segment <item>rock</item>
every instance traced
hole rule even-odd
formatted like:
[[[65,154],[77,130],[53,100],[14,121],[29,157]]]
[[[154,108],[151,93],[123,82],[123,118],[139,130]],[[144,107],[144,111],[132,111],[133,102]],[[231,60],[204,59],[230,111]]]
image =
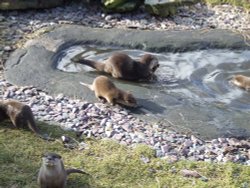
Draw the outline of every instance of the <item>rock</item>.
[[[190,136],[192,137],[190,137],[193,143],[197,145],[197,144],[202,145],[203,143],[204,142],[193,135]]]
[[[79,150],[89,149],[89,145],[83,142],[80,142],[79,146]]]
[[[209,181],[208,180],[208,178],[204,176],[200,177],[201,180],[205,182]]]
[[[116,140],[121,141],[121,140],[124,136],[124,134],[118,133],[119,134],[114,134],[112,138]]]
[[[56,100],[63,100],[64,96],[64,95],[65,94],[61,93],[56,96]]]
[[[171,146],[167,145],[162,145],[161,148],[162,152],[165,153],[169,152],[171,150]]]
[[[106,124],[105,131],[112,131],[113,130],[113,126],[111,122],[107,122]]]
[[[107,12],[129,12],[135,10],[140,4],[141,6],[142,1],[140,0],[103,0],[103,4],[106,9]]]
[[[121,124],[121,128],[127,132],[131,131],[131,125],[127,123],[126,123],[122,125]]]
[[[126,2],[126,0],[102,0],[103,5],[107,8],[110,9],[116,8],[118,6]]]
[[[184,147],[187,148],[191,147],[193,143],[192,142],[191,140],[186,140],[183,144]]]
[[[203,177],[196,171],[190,170],[184,169],[180,171],[181,175],[185,177],[193,177],[198,178]]]
[[[102,127],[106,126],[106,123],[108,119],[106,118],[105,118],[101,120],[100,125]]]
[[[230,146],[225,146],[223,149],[223,153],[224,155],[228,153],[232,153],[238,150],[237,149],[237,148]]]
[[[156,0],[145,0],[144,4],[146,9],[149,13],[164,17],[168,16],[173,15],[177,12],[177,7],[181,5],[181,6],[186,5],[194,4],[198,1],[196,0],[160,0],[162,1]]]
[[[140,158],[142,162],[146,163],[145,164],[150,162],[150,159],[148,157],[142,156]]]
[[[5,17],[0,15],[0,22],[4,21],[5,19]]]
[[[109,138],[110,138],[117,132],[113,131],[105,131],[106,136]]]
[[[164,155],[162,151],[158,149],[156,151],[156,157],[163,157]]]
[[[39,8],[50,8],[58,6],[62,4],[63,2],[63,0],[55,0],[51,1],[43,0],[28,0],[30,1],[24,0],[2,0],[0,3],[0,10],[15,10],[24,9]]]
[[[218,138],[218,141],[221,143],[227,143],[227,139],[225,138]]]
[[[167,155],[162,158],[165,160],[167,160],[168,163],[174,163],[178,161],[179,160],[178,156],[174,155]]]
[[[10,46],[5,46],[4,49],[4,51],[8,52],[12,50]]]
[[[112,15],[107,15],[105,18],[106,21],[109,21],[113,19]]]

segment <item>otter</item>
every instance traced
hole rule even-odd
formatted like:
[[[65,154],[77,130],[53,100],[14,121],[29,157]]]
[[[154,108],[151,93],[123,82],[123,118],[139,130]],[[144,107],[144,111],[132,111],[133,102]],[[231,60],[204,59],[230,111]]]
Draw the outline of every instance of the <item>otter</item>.
[[[46,135],[42,135],[35,122],[34,116],[30,107],[16,100],[10,99],[8,100],[1,100],[0,103],[0,122],[4,120],[9,119],[16,128],[28,128],[38,136],[43,139],[52,141],[53,139],[51,138]]]
[[[53,153],[46,153],[45,155],[44,153],[42,160],[42,164],[39,171],[38,175],[37,182],[40,188],[66,188],[67,180],[67,176],[72,173],[77,173],[86,174],[88,173],[81,171],[83,170],[75,169],[67,169],[65,170],[62,158],[59,154]]]
[[[242,75],[234,75],[231,81],[233,84],[248,91],[250,91],[250,77],[249,77]]]
[[[130,107],[136,107],[137,105],[136,99],[135,99],[131,93],[123,91],[123,90],[117,88],[115,85],[108,77],[104,76],[99,76],[95,78],[92,85],[87,84],[80,82],[80,84],[85,86],[89,88],[91,90],[95,92],[96,99],[97,98],[101,100],[104,100],[113,105],[117,104],[121,104]]]
[[[116,52],[111,56],[103,62],[100,62],[86,59],[80,58],[77,56],[71,59],[73,62],[83,64],[91,67],[97,70],[98,71],[107,73],[112,75],[112,77],[120,79],[129,80],[152,80],[156,79],[156,75],[154,74],[157,69],[159,65],[158,59],[154,56],[150,54],[146,54],[142,56],[140,60],[135,60],[126,54],[118,52]]]

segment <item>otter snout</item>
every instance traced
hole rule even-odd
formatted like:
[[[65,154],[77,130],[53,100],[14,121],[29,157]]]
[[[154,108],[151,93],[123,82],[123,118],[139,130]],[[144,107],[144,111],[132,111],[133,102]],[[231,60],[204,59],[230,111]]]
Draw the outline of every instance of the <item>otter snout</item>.
[[[51,166],[55,166],[57,162],[57,161],[61,159],[61,156],[57,154],[53,153],[46,153],[45,155],[44,153],[43,159],[44,163],[46,166],[50,166],[51,168]]]

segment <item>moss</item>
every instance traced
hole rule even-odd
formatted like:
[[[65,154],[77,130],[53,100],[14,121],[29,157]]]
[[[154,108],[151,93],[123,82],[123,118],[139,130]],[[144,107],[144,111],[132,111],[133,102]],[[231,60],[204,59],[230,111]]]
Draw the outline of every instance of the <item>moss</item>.
[[[70,175],[68,182],[68,188],[72,187],[125,188],[136,188],[140,187],[147,188],[170,187],[176,188],[181,187],[191,187],[195,188],[206,187],[250,187],[250,167],[229,163],[225,165],[201,162],[181,161],[170,164],[165,161],[155,157],[154,151],[146,145],[138,145],[133,149],[119,144],[113,141],[105,139],[103,140],[83,140],[89,145],[89,149],[81,150],[71,150],[64,148],[59,139],[62,134],[76,138],[73,132],[66,132],[55,126],[50,126],[43,123],[38,123],[43,132],[48,132],[54,137],[58,139],[53,142],[48,142],[38,138],[32,133],[28,131],[12,129],[8,127],[7,123],[2,123],[0,129],[0,187],[25,187],[30,188],[37,187],[36,181],[37,175],[41,160],[41,154],[47,151],[52,151],[62,155],[66,167],[73,167],[83,169],[92,176],[74,174]],[[178,172],[183,169],[188,169],[195,170],[208,179],[207,183],[201,179],[189,178],[185,178]],[[146,163],[141,160],[142,156],[150,159]]]
[[[225,4],[230,4],[236,6],[240,6],[246,9],[246,10],[250,10],[250,1],[248,0],[203,0],[207,3],[212,5]]]
[[[134,149],[134,153],[135,155],[140,157],[141,156],[149,158],[154,158],[155,156],[155,150],[154,150],[148,146],[144,144],[138,144]]]

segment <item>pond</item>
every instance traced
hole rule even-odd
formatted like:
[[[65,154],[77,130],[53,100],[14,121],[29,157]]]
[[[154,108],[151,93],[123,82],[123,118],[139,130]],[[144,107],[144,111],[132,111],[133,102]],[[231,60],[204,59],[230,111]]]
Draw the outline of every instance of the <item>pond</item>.
[[[249,125],[250,119],[250,93],[236,87],[229,82],[234,74],[242,74],[250,77],[250,50],[211,50],[203,50],[179,53],[152,53],[159,59],[160,67],[156,72],[158,80],[152,83],[138,82],[134,82],[112,79],[119,88],[132,91],[141,106],[142,107],[134,112],[145,114],[147,118],[153,118],[167,123],[184,130],[189,130],[198,134],[201,133],[206,137],[212,137],[220,135],[242,137],[250,135]],[[98,48],[94,46],[74,45],[60,52],[57,63],[57,67],[60,71],[87,76],[92,80],[99,74],[93,69],[84,65],[74,63],[69,59],[77,55],[86,58],[101,61],[109,57],[113,52],[118,51],[126,53],[135,59],[148,52],[137,50],[122,49],[109,47]]]

